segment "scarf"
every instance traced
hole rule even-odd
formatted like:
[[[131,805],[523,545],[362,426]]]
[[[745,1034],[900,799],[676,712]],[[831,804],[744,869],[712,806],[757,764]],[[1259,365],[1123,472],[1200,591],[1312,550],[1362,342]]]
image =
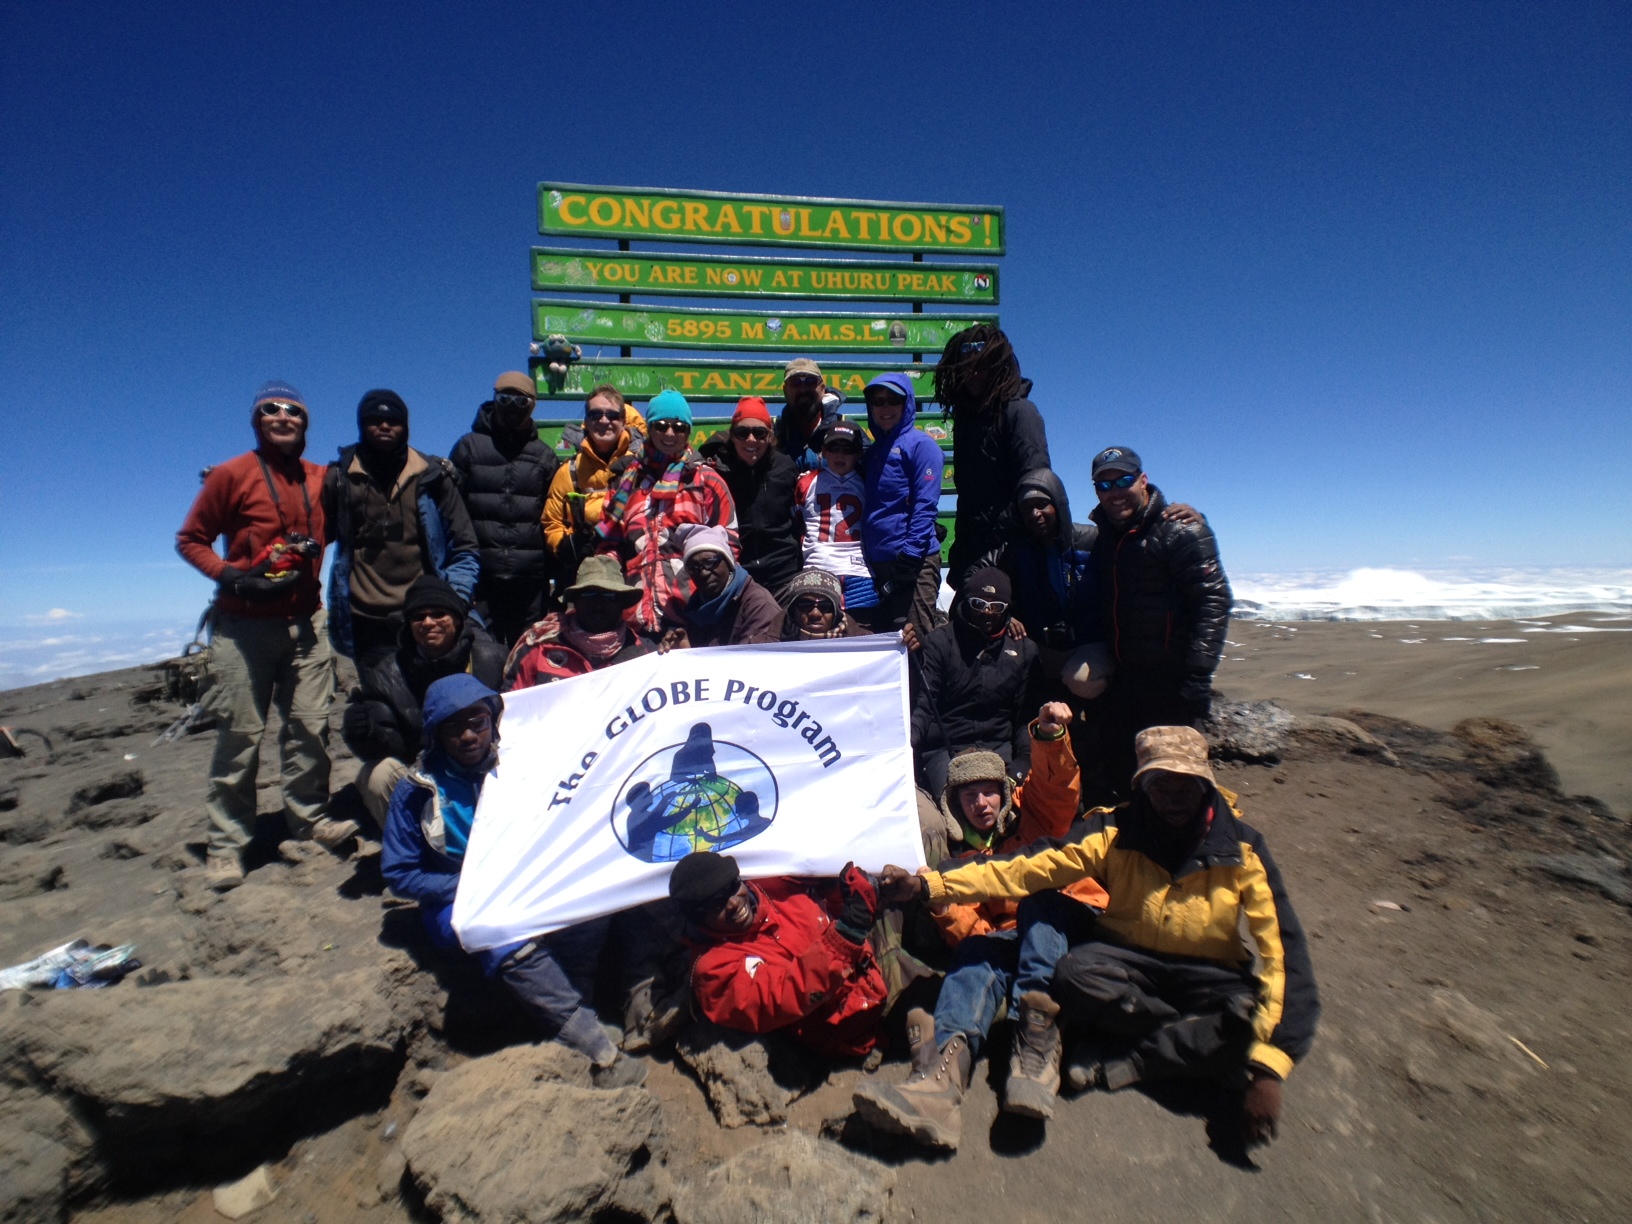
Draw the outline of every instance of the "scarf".
[[[744,566],[735,564],[732,577],[723,591],[713,599],[700,602],[700,592],[693,595],[685,606],[685,620],[699,627],[710,627],[717,624],[722,620],[744,588],[749,576]]]
[[[605,505],[601,520],[595,528],[601,538],[609,540],[623,530],[625,510],[634,492],[648,479],[652,480],[649,499],[674,498],[689,469],[695,462],[689,449],[665,464],[663,456],[654,449],[641,463],[632,465],[626,470]]]
[[[569,612],[561,617],[559,632],[561,640],[575,649],[592,664],[605,664],[622,649],[627,641],[628,629],[620,624],[609,630],[593,633],[586,630],[579,623],[576,614]]]

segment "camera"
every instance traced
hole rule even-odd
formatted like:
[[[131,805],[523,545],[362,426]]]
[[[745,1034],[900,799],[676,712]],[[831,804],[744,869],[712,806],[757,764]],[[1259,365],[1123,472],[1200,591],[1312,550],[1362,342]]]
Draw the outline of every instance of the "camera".
[[[1063,622],[1060,622],[1043,627],[1041,634],[1044,645],[1051,650],[1062,651],[1070,650],[1074,643],[1074,635],[1069,625]]]

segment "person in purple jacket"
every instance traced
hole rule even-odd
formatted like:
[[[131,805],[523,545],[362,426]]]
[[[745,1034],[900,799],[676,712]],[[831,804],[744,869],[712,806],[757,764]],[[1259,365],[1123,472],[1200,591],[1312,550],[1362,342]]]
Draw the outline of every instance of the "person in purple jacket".
[[[936,526],[944,456],[936,442],[915,426],[917,403],[910,377],[904,373],[885,373],[868,384],[864,392],[873,441],[863,460],[865,507],[861,531],[864,555],[880,598],[873,630],[882,632],[908,621],[922,640],[936,625],[936,602],[941,576],[941,558]]]

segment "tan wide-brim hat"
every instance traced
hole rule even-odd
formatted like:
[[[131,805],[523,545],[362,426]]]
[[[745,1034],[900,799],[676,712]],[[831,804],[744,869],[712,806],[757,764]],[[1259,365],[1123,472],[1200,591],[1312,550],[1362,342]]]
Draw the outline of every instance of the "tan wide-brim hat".
[[[628,584],[619,563],[611,556],[590,556],[581,562],[573,584],[562,592],[563,599],[570,602],[575,595],[588,591],[604,592],[618,595],[631,605],[639,601],[642,588]]]
[[[1115,669],[1114,657],[1109,647],[1103,643],[1091,643],[1078,648],[1068,656],[1060,671],[1060,679],[1073,695],[1084,700],[1093,700],[1104,694]]]
[[[1178,726],[1159,726],[1144,730],[1136,736],[1135,745],[1137,767],[1133,776],[1135,782],[1146,773],[1158,771],[1189,775],[1217,784],[1208,760],[1209,749],[1206,739],[1194,728]]]

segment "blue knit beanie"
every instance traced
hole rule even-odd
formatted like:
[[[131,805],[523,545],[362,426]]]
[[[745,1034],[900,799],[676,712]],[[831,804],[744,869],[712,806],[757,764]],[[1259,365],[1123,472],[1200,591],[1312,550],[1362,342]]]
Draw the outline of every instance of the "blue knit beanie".
[[[671,388],[663,391],[649,401],[646,416],[648,421],[678,420],[690,427],[693,423],[692,412],[689,403],[679,391]]]
[[[282,401],[296,403],[305,409],[306,405],[300,393],[291,385],[281,380],[274,379],[267,382],[258,390],[252,403],[252,411],[256,409],[263,403],[273,401]]]

